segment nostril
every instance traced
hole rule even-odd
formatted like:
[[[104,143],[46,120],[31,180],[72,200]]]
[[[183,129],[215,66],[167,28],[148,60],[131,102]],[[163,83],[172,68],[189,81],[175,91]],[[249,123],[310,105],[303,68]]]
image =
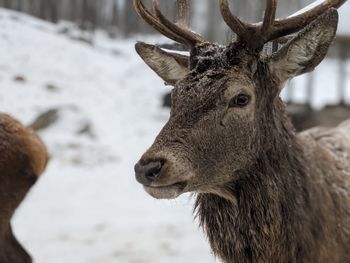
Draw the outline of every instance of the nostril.
[[[161,162],[157,161],[159,162],[151,162],[146,165],[145,166],[146,174],[144,175],[150,179],[154,180],[155,178],[159,176],[162,166],[163,166]]]
[[[164,164],[164,161],[151,161],[147,163],[143,161],[139,161],[135,166],[135,172],[136,178],[138,182],[144,185],[150,185],[160,174],[162,168]]]

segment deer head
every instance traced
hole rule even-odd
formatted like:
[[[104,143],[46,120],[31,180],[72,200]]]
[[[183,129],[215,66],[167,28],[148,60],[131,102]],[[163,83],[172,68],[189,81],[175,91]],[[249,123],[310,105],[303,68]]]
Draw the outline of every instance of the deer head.
[[[261,23],[247,24],[231,13],[227,0],[220,0],[221,13],[226,23],[236,33],[237,38],[227,46],[209,43],[200,36],[188,29],[187,22],[189,5],[187,0],[178,1],[179,13],[179,22],[171,23],[160,11],[157,1],[153,0],[153,13],[148,11],[140,0],[134,0],[135,9],[142,18],[154,28],[167,37],[186,46],[190,52],[189,57],[164,51],[155,46],[142,43],[136,43],[136,50],[143,60],[167,83],[174,86],[172,93],[172,105],[170,118],[152,145],[135,166],[136,178],[150,195],[156,198],[175,198],[179,195],[186,192],[225,194],[225,185],[244,176],[242,172],[258,160],[262,153],[266,153],[272,148],[278,148],[279,140],[283,140],[280,131],[292,129],[285,115],[284,107],[279,96],[285,82],[293,77],[313,70],[323,59],[335,36],[338,19],[336,8],[343,4],[345,0],[324,1],[310,10],[295,16],[280,20],[275,19],[277,0],[267,0],[264,19]],[[279,51],[268,56],[261,53],[266,42],[279,39],[297,32]]]

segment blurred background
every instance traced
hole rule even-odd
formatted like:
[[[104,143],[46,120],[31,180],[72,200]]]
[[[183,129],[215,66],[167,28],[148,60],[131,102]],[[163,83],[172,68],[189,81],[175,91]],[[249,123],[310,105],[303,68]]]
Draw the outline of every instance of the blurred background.
[[[146,194],[134,179],[133,165],[152,142],[169,116],[169,97],[170,87],[165,87],[161,80],[148,68],[136,54],[133,47],[137,40],[173,47],[172,42],[158,35],[135,14],[131,0],[0,0],[0,110],[11,114],[36,129],[48,146],[52,159],[46,172],[32,190],[25,201],[18,210],[14,219],[14,230],[37,263],[59,263],[112,262],[133,263],[218,262],[211,254],[210,249],[192,214],[192,199],[190,195],[184,195],[174,201],[164,201],[154,200]],[[283,95],[296,127],[300,130],[317,125],[333,126],[350,117],[350,29],[349,24],[350,2],[339,9],[340,19],[338,35],[327,57],[313,73],[301,76],[288,83]],[[228,43],[232,38],[232,34],[225,25],[219,13],[218,0],[193,0],[191,8],[191,27],[209,40],[223,44]],[[264,11],[264,0],[231,0],[234,13],[251,22],[259,21]],[[285,17],[312,2],[311,0],[279,0],[278,17]],[[176,13],[176,0],[159,1],[166,15],[173,19]]]

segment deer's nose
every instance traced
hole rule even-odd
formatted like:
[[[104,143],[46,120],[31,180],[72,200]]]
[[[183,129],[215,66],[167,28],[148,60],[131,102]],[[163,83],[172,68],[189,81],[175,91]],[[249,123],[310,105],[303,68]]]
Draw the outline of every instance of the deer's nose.
[[[146,186],[148,186],[159,176],[164,163],[163,161],[153,161],[145,162],[141,160],[136,164],[134,168],[135,172],[136,180],[140,183]]]

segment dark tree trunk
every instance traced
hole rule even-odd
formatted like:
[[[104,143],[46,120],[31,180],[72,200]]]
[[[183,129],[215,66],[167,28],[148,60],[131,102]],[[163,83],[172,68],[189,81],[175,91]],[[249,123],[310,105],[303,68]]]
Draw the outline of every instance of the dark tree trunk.
[[[77,0],[72,0],[68,5],[69,14],[68,17],[69,15],[69,20],[74,22],[78,20],[79,20],[78,5],[79,4]]]
[[[47,5],[47,1],[40,1],[39,13],[39,17],[42,19],[46,19],[46,13]]]
[[[339,45],[339,75],[338,80],[339,78],[338,85],[338,91],[340,99],[340,102],[338,102],[342,105],[345,105],[346,103],[345,98],[346,100],[346,56],[347,46],[343,44]]]
[[[97,22],[96,16],[97,12],[96,7],[96,1],[94,0],[83,0],[82,4],[82,8],[81,25],[80,25],[82,29],[87,30],[94,30],[96,26],[96,20]]]
[[[113,0],[112,9],[112,15],[111,15],[112,17],[111,22],[112,26],[116,26],[116,28],[119,24],[119,9],[118,4],[116,0]]]
[[[50,2],[49,0],[49,4],[50,20],[52,22],[57,23],[59,18],[58,17],[58,7],[60,6],[61,2],[62,1],[56,0],[51,0]]]
[[[123,28],[123,33],[125,37],[127,37],[139,31],[139,21],[140,21],[135,11],[134,10],[132,1],[128,0],[125,0],[124,2],[123,21],[124,21]]]

